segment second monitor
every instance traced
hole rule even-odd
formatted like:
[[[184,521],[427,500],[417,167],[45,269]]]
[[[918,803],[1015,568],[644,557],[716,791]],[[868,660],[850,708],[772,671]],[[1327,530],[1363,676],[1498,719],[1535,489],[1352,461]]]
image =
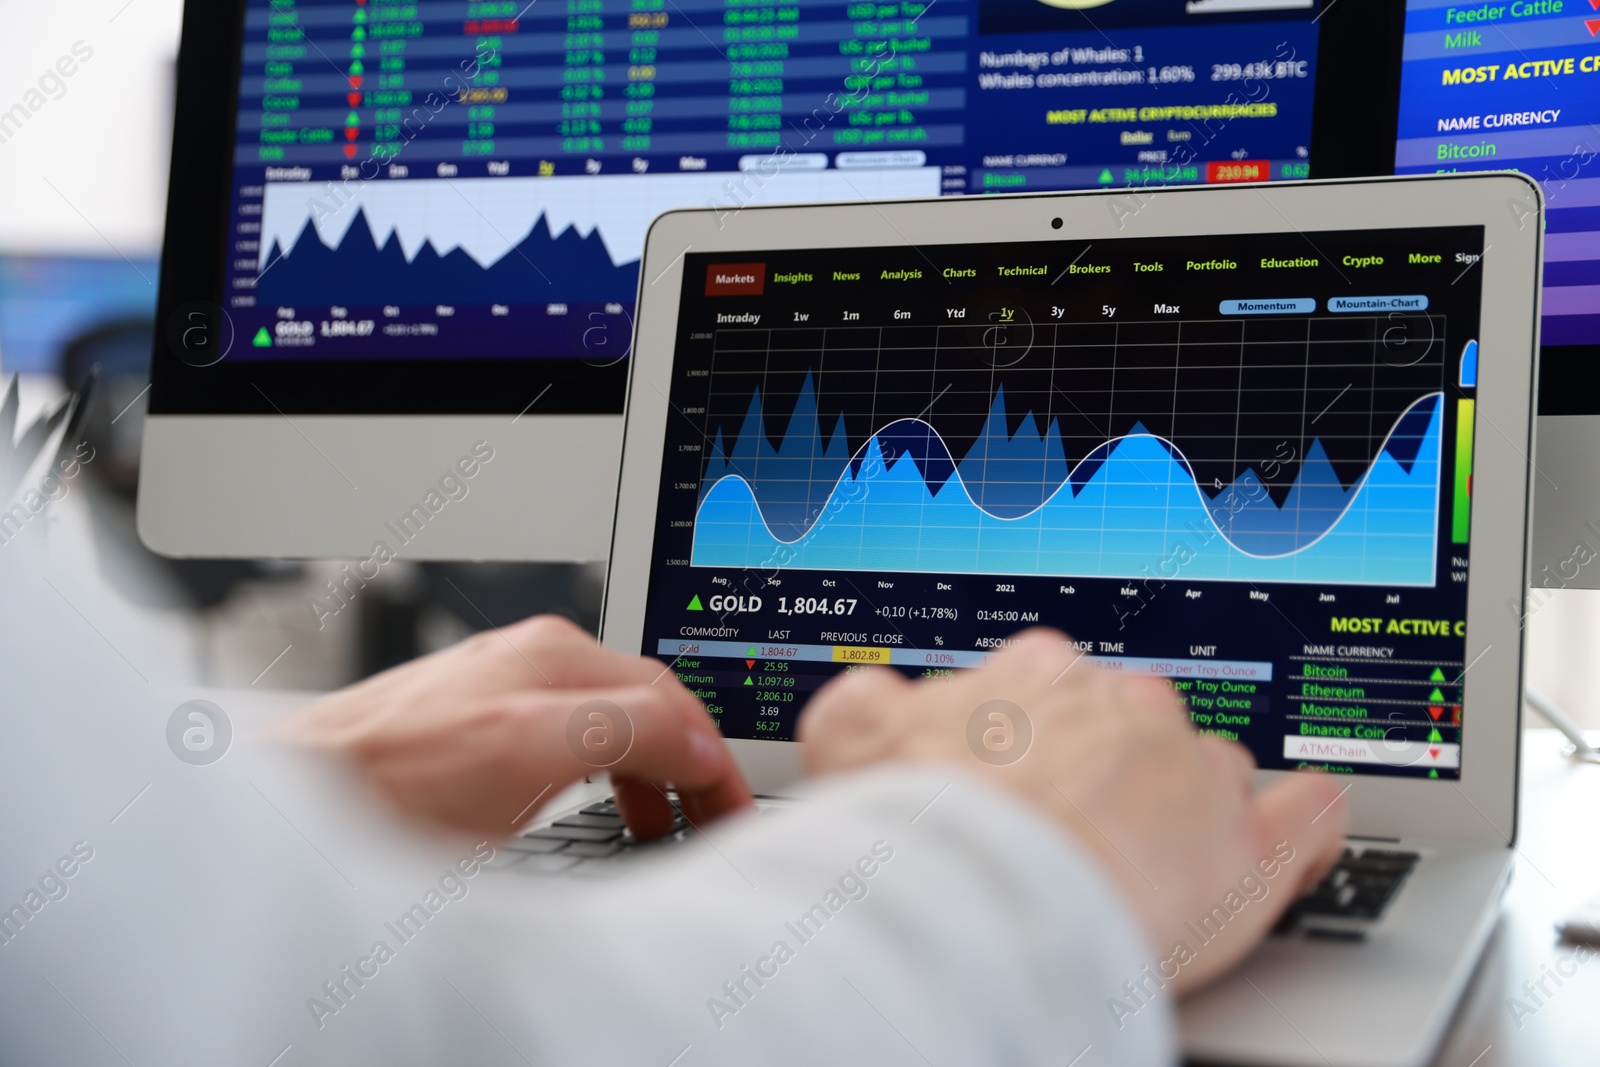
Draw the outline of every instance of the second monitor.
[[[1144,186],[1294,179],[1310,175],[1315,87],[1330,35],[1316,0],[966,0],[859,2],[836,0],[563,0],[553,5],[238,0],[187,7],[181,57],[178,122],[140,507],[140,534],[156,550],[179,556],[360,556],[382,529],[423,501],[439,473],[481,444],[503,457],[474,488],[478,497],[408,546],[413,559],[602,559],[608,539],[632,320],[646,229],[661,210],[714,205],[731,227],[744,206],[1096,187],[1129,188],[1132,211]]]

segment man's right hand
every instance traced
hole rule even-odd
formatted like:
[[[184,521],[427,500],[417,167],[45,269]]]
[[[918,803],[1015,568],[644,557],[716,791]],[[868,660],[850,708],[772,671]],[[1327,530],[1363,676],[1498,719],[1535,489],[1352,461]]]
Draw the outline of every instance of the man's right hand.
[[[637,836],[648,839],[667,833],[674,816],[662,786],[675,785],[685,814],[695,826],[753,806],[750,792],[707,710],[661,662],[610,650],[564,619],[544,615],[470,638],[452,647],[398,666],[330,695],[280,725],[283,738],[344,757],[404,812],[427,821],[499,838],[508,836],[571,782],[603,770],[610,772],[622,815]]]
[[[812,699],[799,726],[809,770],[820,775],[887,761],[938,762],[966,768],[1050,815],[1100,860],[1129,902],[1164,961],[1180,941],[1195,950],[1167,976],[1181,995],[1229,969],[1262,939],[1288,905],[1324,875],[1340,855],[1347,822],[1339,783],[1326,775],[1298,774],[1254,794],[1254,760],[1243,746],[1194,732],[1181,703],[1164,681],[1106,673],[1081,656],[1059,632],[1033,629],[983,667],[946,680],[912,683],[890,669],[872,669],[836,678]],[[1219,936],[1201,946],[1184,925],[1199,922],[1217,906],[1229,916]],[[982,748],[985,735],[996,746],[1009,739],[1028,746],[1014,762]],[[986,709],[972,728],[975,711],[991,701],[1006,701]]]

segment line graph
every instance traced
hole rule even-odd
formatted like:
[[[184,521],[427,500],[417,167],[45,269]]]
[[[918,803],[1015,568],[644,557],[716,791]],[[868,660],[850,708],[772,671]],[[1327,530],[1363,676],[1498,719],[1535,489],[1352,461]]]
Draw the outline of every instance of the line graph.
[[[1435,579],[1444,420],[1439,361],[1430,354],[1397,367],[1385,362],[1376,331],[1364,338],[1342,323],[1326,332],[1304,321],[1267,330],[1227,323],[1234,337],[1190,329],[1198,344],[1149,345],[1150,334],[1126,330],[1131,345],[1087,353],[1082,330],[1060,331],[1029,354],[1036,366],[976,367],[956,334],[922,350],[923,363],[938,359],[964,388],[949,412],[895,417],[905,402],[871,391],[872,411],[861,413],[850,386],[895,377],[880,343],[869,365],[840,345],[808,351],[790,331],[766,331],[759,373],[748,364],[749,338],[719,338],[691,558],[691,565],[1063,576],[1431,585]],[[775,368],[798,355],[830,356],[829,390],[809,368],[795,388]],[[719,396],[744,381],[758,382],[737,420]],[[769,410],[778,399],[792,403],[784,421]],[[1100,369],[1099,390],[1080,387]],[[864,415],[876,423],[852,435]]]
[[[694,172],[620,175],[386,180],[339,183],[271,182],[263,190],[258,266],[263,298],[282,302],[425,303],[443,300],[464,302],[632,301],[646,232],[657,215],[672,208],[883,198],[938,194],[936,168],[851,172],[789,168],[771,173]]]

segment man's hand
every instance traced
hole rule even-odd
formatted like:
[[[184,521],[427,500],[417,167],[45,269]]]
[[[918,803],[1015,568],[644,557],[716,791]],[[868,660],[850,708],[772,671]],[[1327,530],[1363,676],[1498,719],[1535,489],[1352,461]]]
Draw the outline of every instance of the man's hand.
[[[912,683],[890,670],[874,669],[837,678],[813,698],[798,727],[810,771],[828,773],[889,760],[949,763],[997,783],[1053,817],[1099,858],[1128,900],[1160,955],[1162,972],[1180,994],[1194,988],[1237,963],[1267,932],[1289,904],[1324,875],[1339,856],[1347,822],[1339,784],[1329,776],[1297,775],[1253,795],[1254,760],[1241,745],[1197,734],[1170,687],[1159,680],[1109,674],[1084,661],[1058,632],[1033,629],[984,667],[944,681]],[[1032,730],[1027,750],[1009,764],[1002,742],[1019,743]],[[1193,929],[1218,930],[1215,938],[1202,942]],[[975,711],[990,701],[1008,702],[990,707],[970,726]]]
[[[623,816],[638,837],[658,837],[671,828],[672,812],[660,785],[675,784],[687,817],[696,825],[752,804],[751,794],[706,710],[660,662],[610,651],[563,618],[544,616],[478,635],[455,646],[392,669],[329,696],[291,718],[280,730],[284,738],[348,757],[401,809],[436,823],[498,837],[509,835],[563,788],[587,774],[610,771]]]

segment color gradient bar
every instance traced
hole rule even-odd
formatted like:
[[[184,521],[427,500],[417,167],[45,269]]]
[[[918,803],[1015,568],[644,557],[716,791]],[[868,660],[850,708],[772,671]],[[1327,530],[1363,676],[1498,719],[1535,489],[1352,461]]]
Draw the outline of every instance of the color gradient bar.
[[[1474,429],[1475,419],[1475,400],[1467,398],[1458,399],[1454,477],[1452,543],[1465,544],[1469,541]]]

